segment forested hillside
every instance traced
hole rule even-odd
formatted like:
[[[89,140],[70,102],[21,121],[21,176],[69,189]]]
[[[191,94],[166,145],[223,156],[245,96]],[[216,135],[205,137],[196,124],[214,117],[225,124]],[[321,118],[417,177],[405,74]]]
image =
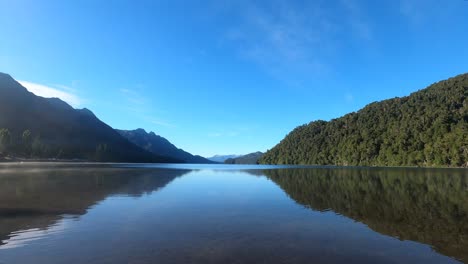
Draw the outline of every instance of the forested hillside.
[[[32,159],[74,159],[90,161],[135,162],[175,162],[180,161],[174,159],[156,155],[140,148],[121,136],[112,128],[100,120],[89,109],[75,109],[60,99],[39,97],[33,94],[7,74],[0,73],[0,160],[4,157],[8,157]]]
[[[277,145],[263,156],[259,163],[268,164],[302,164],[335,165],[386,166],[468,166],[468,103],[466,99],[468,95],[468,74],[464,74],[434,84],[423,90],[413,93],[409,96],[372,103],[360,110],[330,121],[317,121],[297,127]]]

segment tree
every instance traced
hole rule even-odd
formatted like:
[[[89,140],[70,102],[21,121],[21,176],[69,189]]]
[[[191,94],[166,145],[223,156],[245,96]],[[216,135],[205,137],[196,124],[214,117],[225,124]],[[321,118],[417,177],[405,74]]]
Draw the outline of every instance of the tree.
[[[9,130],[4,128],[5,129],[0,129],[0,153],[4,153],[9,151],[9,147],[11,146],[11,135]]]
[[[468,113],[468,74],[464,74],[432,85],[427,88],[414,93],[406,97],[398,98],[372,103],[355,113],[351,113],[339,118],[328,121],[317,121],[297,127],[278,144],[260,159],[260,163],[277,164],[351,165],[362,166],[449,166],[457,167],[468,166]]]
[[[63,149],[59,149],[59,150],[55,158],[57,159],[61,159],[63,157],[64,153]]]
[[[108,148],[107,144],[103,143],[102,143],[98,145],[97,144],[95,156],[96,161],[105,161],[107,157],[108,152]]]
[[[34,139],[31,146],[32,151],[32,155],[36,157],[44,157],[46,154],[47,156],[47,147],[42,141],[40,137],[41,136],[38,136],[34,138]]]
[[[31,154],[32,143],[31,140],[31,131],[29,130],[25,130],[22,134],[22,151],[26,154],[24,155],[30,156]]]

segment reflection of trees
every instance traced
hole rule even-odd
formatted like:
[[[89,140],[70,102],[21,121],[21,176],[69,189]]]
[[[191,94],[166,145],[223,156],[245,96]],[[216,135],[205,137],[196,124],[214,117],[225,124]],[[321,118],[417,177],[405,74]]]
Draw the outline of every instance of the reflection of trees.
[[[293,199],[298,203],[316,210],[331,210],[365,224],[377,232],[404,240],[411,240],[431,245],[437,252],[468,262],[468,170],[396,169],[357,168],[347,169],[305,169],[265,170],[265,174],[276,183]]]
[[[174,179],[188,172],[184,170],[138,169],[108,168],[91,168],[87,167],[77,168],[42,168],[36,169],[31,167],[24,169],[13,169],[3,168],[0,172],[0,243],[14,231],[36,228],[46,228],[62,218],[64,214],[79,215],[85,214],[90,207],[112,195],[124,195],[137,196],[154,191],[164,187]]]

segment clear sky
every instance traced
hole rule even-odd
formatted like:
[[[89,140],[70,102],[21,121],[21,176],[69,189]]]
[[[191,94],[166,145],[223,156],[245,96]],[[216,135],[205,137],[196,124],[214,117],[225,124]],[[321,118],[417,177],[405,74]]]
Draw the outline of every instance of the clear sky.
[[[0,0],[0,71],[8,73],[38,94],[62,98],[77,108],[89,108],[102,120],[115,128],[124,129],[142,128],[162,135],[178,146],[192,153],[207,156],[218,154],[242,154],[271,148],[296,126],[318,119],[328,120],[359,109],[373,101],[406,95],[439,80],[468,71],[468,0],[370,0],[276,1],[213,0],[201,1],[179,0],[158,1],[82,0],[78,1]]]

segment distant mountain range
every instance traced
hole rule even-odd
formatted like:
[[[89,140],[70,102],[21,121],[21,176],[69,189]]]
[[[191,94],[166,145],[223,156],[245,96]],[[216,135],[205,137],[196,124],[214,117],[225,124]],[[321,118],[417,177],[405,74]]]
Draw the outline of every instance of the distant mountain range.
[[[255,152],[253,153],[252,153],[234,158],[230,158],[224,161],[226,162],[223,163],[228,164],[258,164],[259,160],[264,154],[265,153],[259,152]]]
[[[306,164],[329,165],[384,166],[468,166],[468,74],[464,74],[439,82],[406,97],[398,98],[372,103],[360,110],[330,121],[317,121],[297,127],[283,139],[280,143],[270,150],[260,159],[260,163],[267,164]]]
[[[187,163],[216,163],[212,161],[200,156],[195,156],[183,150],[178,148],[171,143],[166,139],[152,132],[147,133],[144,129],[139,128],[135,130],[117,130],[118,133],[136,145],[150,152],[186,162]]]
[[[236,155],[233,154],[229,155],[217,155],[210,157],[206,158],[209,160],[219,163],[223,163],[228,159],[236,158],[241,156],[243,155]]]
[[[148,151],[136,145],[120,135],[117,131],[100,120],[89,109],[75,109],[58,98],[43,98],[33,94],[7,74],[0,73],[0,159],[6,156],[19,158],[38,159],[72,159],[90,161],[119,162],[187,162],[183,159],[165,156],[156,151]]]

